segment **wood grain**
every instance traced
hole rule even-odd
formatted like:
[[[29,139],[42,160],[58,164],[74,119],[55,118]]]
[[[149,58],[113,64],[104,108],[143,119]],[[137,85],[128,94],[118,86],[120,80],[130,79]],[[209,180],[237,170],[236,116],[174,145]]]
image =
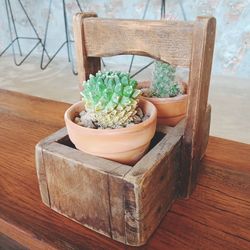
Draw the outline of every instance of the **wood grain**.
[[[90,74],[94,74],[99,70],[101,69],[100,58],[95,56],[96,57],[88,57],[85,43],[86,39],[86,33],[84,29],[84,25],[83,24],[85,19],[87,19],[91,17],[97,17],[96,13],[91,12],[87,13],[79,13],[73,16],[73,29],[75,42],[77,66],[78,75],[80,83],[78,88],[82,89],[82,82],[88,80]]]
[[[110,237],[111,235],[109,221],[109,208],[108,204],[109,198],[107,190],[108,190],[107,175],[104,173],[98,172],[87,167],[84,167],[74,160],[68,159],[65,157],[55,157],[50,148],[56,149],[59,145],[51,144],[43,153],[47,175],[48,189],[51,202],[51,208],[56,211],[86,226],[90,226],[93,220],[95,227],[90,228]]]
[[[202,147],[203,139],[203,122],[205,118],[210,80],[211,71],[213,55],[216,22],[215,18],[198,17],[194,25],[193,40],[192,54],[189,79],[189,87],[188,89],[189,93],[187,113],[187,121],[184,135],[183,164],[187,164],[184,168],[185,173],[182,180],[183,186],[183,197],[189,197],[196,184],[197,178],[199,171],[200,161],[202,154],[201,150],[205,151]]]
[[[0,165],[0,232],[19,242],[26,247],[32,249],[133,249],[94,232],[56,213],[43,204],[40,197],[34,159],[34,148],[38,141],[64,126],[63,113],[70,105],[7,91],[0,90],[0,140],[1,144]],[[250,175],[250,146],[246,144],[210,137],[207,150],[202,163],[202,171],[196,188],[189,200],[177,200],[171,209],[149,241],[142,249],[203,249],[248,250],[250,246],[250,238],[249,218],[250,210],[250,189],[249,185]]]
[[[17,242],[5,235],[0,233],[0,250],[28,250],[28,249],[24,247],[19,243]]]
[[[200,146],[201,147],[200,152],[200,159],[202,159],[206,151],[208,143],[209,137],[210,128],[211,116],[211,105],[208,105],[206,109],[204,118],[203,119],[202,124],[201,126],[202,130],[200,135],[202,139],[202,142]]]
[[[143,163],[147,161],[155,164],[149,164],[149,170],[142,174],[134,175],[127,174],[125,179],[127,182],[125,185],[125,203],[126,239],[126,243],[132,245],[140,245],[145,244],[148,239],[155,230],[172,204],[178,196],[178,187],[180,156],[180,147],[181,137],[175,137],[175,141],[167,145],[166,141],[170,139],[167,135],[156,147],[157,147],[154,153],[158,152],[158,161],[151,160],[150,153]],[[151,154],[153,159],[157,154]],[[172,150],[168,150],[170,146]]]
[[[176,65],[185,66],[189,66],[191,56],[192,40],[193,22],[169,21],[164,20],[158,21],[132,20],[112,19],[92,18],[88,18],[84,20],[85,40],[86,50],[88,57],[97,57],[118,55],[127,54],[146,56],[167,62]]]
[[[124,233],[124,218],[123,195],[123,185],[121,181],[123,177],[132,167],[83,153],[78,150],[56,142],[55,140],[62,141],[61,138],[66,136],[66,130],[63,129],[47,138],[48,139],[39,144],[39,154],[42,150],[43,161],[39,161],[40,157],[38,159],[38,170],[43,165],[47,176],[46,181],[47,186],[43,186],[39,178],[39,186],[43,190],[42,194],[48,192],[50,202],[49,207],[61,214],[81,224],[109,237],[120,241],[125,242]]]
[[[82,89],[82,82],[87,80],[90,74],[95,74],[100,68],[100,57],[106,56],[123,55],[129,54],[146,56],[176,65],[183,66],[189,66],[191,60],[192,38],[194,22],[170,21],[163,20],[157,21],[110,19],[97,18],[96,13],[90,12],[88,13],[79,13],[73,16],[73,26],[77,59],[77,67],[80,83],[80,89]]]

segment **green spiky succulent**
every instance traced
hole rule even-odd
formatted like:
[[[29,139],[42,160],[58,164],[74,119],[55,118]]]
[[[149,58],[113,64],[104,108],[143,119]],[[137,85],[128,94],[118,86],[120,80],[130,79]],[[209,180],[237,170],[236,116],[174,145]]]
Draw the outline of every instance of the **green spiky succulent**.
[[[155,61],[155,67],[153,75],[153,79],[151,87],[152,95],[158,97],[173,97],[183,93],[181,89],[180,86],[175,79],[176,69],[176,67],[166,63],[163,63],[159,61]]]
[[[86,111],[90,113],[92,117],[100,127],[105,128],[111,128],[124,127],[133,120],[133,118],[137,111],[136,111],[138,104],[141,91],[136,89],[137,85],[137,81],[131,78],[129,74],[127,73],[108,71],[110,72],[99,72],[94,75],[90,75],[89,80],[83,83],[83,90],[81,94],[85,103]]]

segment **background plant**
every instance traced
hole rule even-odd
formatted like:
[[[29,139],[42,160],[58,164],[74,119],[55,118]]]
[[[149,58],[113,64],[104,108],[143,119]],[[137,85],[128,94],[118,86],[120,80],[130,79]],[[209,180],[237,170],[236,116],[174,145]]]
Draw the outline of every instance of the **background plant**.
[[[182,90],[180,86],[176,80],[175,79],[176,71],[176,67],[166,63],[163,63],[159,61],[155,61],[155,66],[153,74],[153,80],[151,86],[151,91],[153,96],[158,97],[166,98],[167,97],[173,97],[182,94]]]

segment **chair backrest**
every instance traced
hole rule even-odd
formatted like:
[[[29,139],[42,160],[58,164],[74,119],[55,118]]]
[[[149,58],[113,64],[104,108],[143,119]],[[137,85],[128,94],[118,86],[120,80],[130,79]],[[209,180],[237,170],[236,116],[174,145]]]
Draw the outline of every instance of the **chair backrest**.
[[[197,176],[198,167],[201,155],[202,139],[202,122],[205,118],[212,63],[216,22],[214,17],[198,17],[194,22],[175,21],[159,20],[161,21],[138,20],[110,19],[97,18],[96,13],[79,13],[74,16],[74,33],[76,45],[77,61],[77,66],[80,82],[87,80],[90,74],[95,74],[100,68],[100,57],[126,54],[147,56],[161,61],[180,66],[188,66],[190,70],[189,77],[188,91],[189,95],[187,115],[184,136],[184,145],[183,156],[186,173],[184,178],[187,182],[188,190],[183,192],[190,193],[196,180]]]

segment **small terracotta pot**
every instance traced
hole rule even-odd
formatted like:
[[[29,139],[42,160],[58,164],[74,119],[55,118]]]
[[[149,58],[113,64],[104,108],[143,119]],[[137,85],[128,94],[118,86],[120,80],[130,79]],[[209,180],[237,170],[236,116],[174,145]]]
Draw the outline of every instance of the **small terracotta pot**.
[[[170,126],[174,126],[186,116],[186,115],[188,96],[187,94],[183,94],[185,95],[180,95],[175,97],[167,98],[147,97],[143,96],[140,98],[149,101],[154,104],[157,109],[157,120],[158,124],[161,124]],[[145,88],[149,87],[150,82],[143,82],[139,84],[139,88]]]
[[[73,122],[74,118],[82,111],[84,110],[84,103],[81,101],[71,106],[65,113],[64,117],[70,140],[73,142],[77,149],[90,154],[102,157],[119,162],[124,164],[133,165],[141,158],[148,148],[151,140],[155,134],[157,118],[157,110],[153,104],[145,100],[140,100],[139,105],[145,114],[149,116],[149,118],[142,122],[131,127],[115,129],[95,129],[83,127]]]

